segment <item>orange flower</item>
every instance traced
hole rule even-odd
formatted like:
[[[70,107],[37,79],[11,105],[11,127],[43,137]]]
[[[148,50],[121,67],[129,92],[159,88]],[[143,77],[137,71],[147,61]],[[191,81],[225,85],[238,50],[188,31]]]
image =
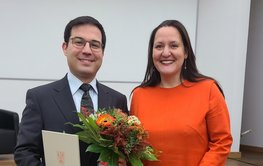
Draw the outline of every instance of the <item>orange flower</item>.
[[[108,126],[112,124],[113,121],[114,123],[115,118],[108,114],[101,114],[96,121],[96,124],[100,126]]]

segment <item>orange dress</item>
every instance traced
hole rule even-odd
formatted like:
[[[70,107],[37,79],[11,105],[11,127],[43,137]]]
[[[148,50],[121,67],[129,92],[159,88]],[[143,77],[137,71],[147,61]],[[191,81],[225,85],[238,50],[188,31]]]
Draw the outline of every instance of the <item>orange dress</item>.
[[[156,150],[161,151],[158,157],[159,161],[148,161],[144,162],[144,166],[224,166],[232,143],[232,137],[230,131],[230,123],[228,110],[224,98],[215,84],[213,80],[207,80],[196,83],[185,81],[183,85],[172,88],[149,87],[145,88],[138,88],[134,91],[131,102],[131,114],[137,116],[140,120],[145,128],[149,133],[149,141]]]

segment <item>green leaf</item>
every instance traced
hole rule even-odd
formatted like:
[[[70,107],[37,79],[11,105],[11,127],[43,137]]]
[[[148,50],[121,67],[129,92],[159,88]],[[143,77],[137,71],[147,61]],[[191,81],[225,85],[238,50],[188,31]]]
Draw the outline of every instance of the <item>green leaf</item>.
[[[158,160],[154,154],[150,153],[144,153],[143,151],[141,158],[142,159],[152,161],[157,161]]]
[[[141,160],[137,157],[134,155],[130,155],[130,157],[129,161],[132,165],[133,166],[143,166],[143,164]]]
[[[96,153],[101,153],[103,151],[105,151],[103,150],[107,148],[103,147],[102,147],[96,144],[92,144],[88,146],[86,150],[87,151],[93,152]]]
[[[95,120],[90,117],[87,118],[87,119],[92,128],[96,131],[99,131],[99,127],[97,125]]]
[[[108,165],[111,166],[118,166],[118,162],[119,156],[117,154],[113,153],[111,153],[109,158]]]
[[[101,152],[98,160],[101,161],[108,162],[108,166],[118,166],[118,162],[119,156],[111,150],[107,149],[108,148],[103,148],[103,150]]]
[[[100,138],[99,141],[101,144],[101,146],[105,147],[109,147],[113,145],[113,140],[103,139],[105,138]]]
[[[156,161],[158,160],[155,153],[154,154],[154,149],[152,147],[148,146],[147,146],[145,151],[142,152],[140,156],[142,156],[140,158],[145,160]]]
[[[112,151],[106,148],[102,151],[101,152],[98,160],[101,161],[108,162],[109,160],[109,156],[110,158],[111,153],[114,153]]]
[[[85,142],[100,143],[100,138],[102,137],[98,134],[99,132],[99,127],[97,125],[95,120],[91,117],[86,117],[88,118],[84,117],[81,113],[78,113],[78,115],[81,120],[83,124],[84,125],[76,125],[76,127],[78,127],[84,130],[82,131],[84,132],[80,132],[77,134],[81,136],[80,139]],[[85,136],[86,134],[86,138]]]

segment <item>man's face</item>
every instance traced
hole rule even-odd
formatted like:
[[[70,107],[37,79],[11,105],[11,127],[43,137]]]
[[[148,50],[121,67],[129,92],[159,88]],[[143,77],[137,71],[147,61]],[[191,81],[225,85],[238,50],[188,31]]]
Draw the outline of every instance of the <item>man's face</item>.
[[[71,35],[68,43],[63,43],[62,47],[63,49],[64,54],[67,58],[68,65],[71,72],[78,78],[84,82],[90,83],[89,82],[94,78],[102,63],[104,54],[101,43],[102,43],[102,36],[101,32],[96,26],[87,24],[85,25],[80,25],[72,28],[71,33]]]

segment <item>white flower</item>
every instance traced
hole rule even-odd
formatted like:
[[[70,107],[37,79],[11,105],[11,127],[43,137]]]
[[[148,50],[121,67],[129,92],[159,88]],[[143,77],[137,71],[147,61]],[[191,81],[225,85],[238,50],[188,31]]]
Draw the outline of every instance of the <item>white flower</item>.
[[[141,123],[137,117],[133,115],[132,116],[128,116],[128,124],[131,125],[137,124],[141,124]]]

